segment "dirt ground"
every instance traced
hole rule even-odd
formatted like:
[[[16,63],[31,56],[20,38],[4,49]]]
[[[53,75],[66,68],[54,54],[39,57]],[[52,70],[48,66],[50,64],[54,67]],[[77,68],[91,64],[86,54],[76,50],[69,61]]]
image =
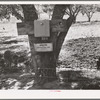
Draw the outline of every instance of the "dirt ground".
[[[43,85],[42,88],[33,86],[34,82],[34,73],[32,73],[28,70],[30,69],[25,70],[26,66],[21,63],[20,64],[24,69],[24,71],[20,73],[16,73],[10,74],[12,73],[4,74],[0,73],[0,88],[1,90],[18,89],[42,89],[100,89],[100,71],[98,70],[97,69],[96,62],[98,58],[99,56],[100,58],[100,27],[100,22],[93,22],[89,23],[85,22],[83,23],[77,23],[73,25],[72,26],[69,31],[67,36],[66,37],[60,53],[58,62],[57,67],[57,73],[59,72],[58,78],[59,80],[49,83]],[[29,47],[28,38],[27,36],[16,36],[18,37],[12,36],[2,36],[1,34],[0,39],[0,54],[2,54],[8,49],[9,51],[9,49],[15,52],[20,55],[27,55],[28,59],[30,56],[30,51]]]

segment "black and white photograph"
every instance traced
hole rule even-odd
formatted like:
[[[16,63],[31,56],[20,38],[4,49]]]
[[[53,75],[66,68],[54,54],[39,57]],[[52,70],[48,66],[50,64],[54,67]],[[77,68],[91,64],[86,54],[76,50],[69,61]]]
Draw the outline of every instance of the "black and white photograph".
[[[0,3],[0,90],[56,90],[100,90],[100,3],[83,3],[78,4],[74,3],[68,3],[66,2],[62,4],[50,3],[35,3],[27,4],[7,3]],[[60,91],[55,91],[58,92]]]

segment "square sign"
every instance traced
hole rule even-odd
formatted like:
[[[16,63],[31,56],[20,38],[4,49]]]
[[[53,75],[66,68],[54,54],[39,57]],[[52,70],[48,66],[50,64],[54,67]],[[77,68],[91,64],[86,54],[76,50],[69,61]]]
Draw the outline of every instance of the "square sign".
[[[50,27],[49,20],[35,20],[34,23],[34,36],[37,37],[50,37]]]
[[[35,51],[40,52],[49,52],[53,51],[53,47],[52,43],[36,43],[34,44],[35,50]]]

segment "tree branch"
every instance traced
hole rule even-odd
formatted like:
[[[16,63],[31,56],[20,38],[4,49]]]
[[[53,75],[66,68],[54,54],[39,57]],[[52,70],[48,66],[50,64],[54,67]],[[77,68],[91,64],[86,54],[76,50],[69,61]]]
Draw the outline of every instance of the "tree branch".
[[[67,20],[66,24],[67,23],[66,29],[67,27],[67,32],[63,32],[58,35],[58,33],[53,33],[53,35],[52,39],[54,42],[53,41],[54,44],[54,48],[55,46],[54,50],[54,54],[56,61],[58,58],[58,56],[61,49],[61,47],[64,41],[66,35],[73,21],[73,16],[71,15]],[[53,14],[52,19],[63,19],[63,17],[66,11],[66,8],[68,8],[70,11],[69,7],[71,6],[69,5],[55,5]]]
[[[67,34],[69,29],[73,22],[74,16],[70,16],[67,20],[66,22],[67,24],[66,29],[67,27],[67,32],[64,32],[60,33],[58,37],[57,38],[57,42],[56,45],[57,43],[56,48],[56,54],[55,55],[57,60],[58,58],[58,56],[60,52],[62,45]]]
[[[80,10],[81,6],[81,5],[77,8],[76,9],[74,13],[75,18],[78,14]]]
[[[70,16],[70,13],[66,11],[66,14]]]
[[[52,21],[54,19],[63,19],[63,17],[65,13],[66,7],[70,6],[68,5],[55,5],[54,10],[52,17]]]
[[[23,9],[24,17],[25,21],[31,21],[29,20],[34,21],[36,19],[38,19],[38,14],[37,16],[36,10],[34,6],[35,5],[21,5]]]
[[[22,14],[19,14],[15,9],[13,5],[12,7],[12,14],[16,17],[18,18],[16,19],[22,19],[20,20],[24,21],[24,18],[20,15]]]

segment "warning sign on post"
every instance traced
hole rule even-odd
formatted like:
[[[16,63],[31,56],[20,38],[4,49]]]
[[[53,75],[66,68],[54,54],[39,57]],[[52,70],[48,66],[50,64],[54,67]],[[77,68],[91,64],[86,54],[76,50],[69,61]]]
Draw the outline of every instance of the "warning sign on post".
[[[34,43],[35,51],[40,52],[48,52],[53,51],[53,47],[52,43],[36,43],[35,45]]]

